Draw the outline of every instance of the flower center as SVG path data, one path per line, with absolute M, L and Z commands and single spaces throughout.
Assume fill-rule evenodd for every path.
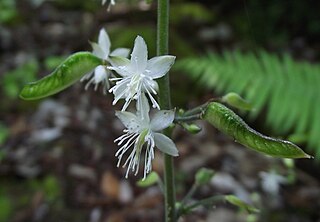
M 128 88 L 127 95 L 125 96 L 136 99 L 140 96 L 141 92 L 142 84 L 143 80 L 145 77 L 145 75 L 141 74 L 135 74 L 131 79 L 130 83 L 127 84 Z

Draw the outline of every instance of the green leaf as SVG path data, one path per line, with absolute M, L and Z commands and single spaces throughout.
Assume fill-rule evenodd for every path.
M 210 169 L 204 168 L 200 168 L 202 169 L 198 170 L 195 176 L 195 181 L 197 185 L 204 185 L 210 182 L 210 181 L 214 175 L 215 171 Z
M 143 180 L 139 180 L 137 183 L 138 186 L 141 187 L 147 187 L 151 186 L 155 184 L 159 181 L 159 175 L 154 171 L 147 175 L 147 177 Z
M 79 52 L 70 56 L 61 64 L 49 75 L 35 82 L 30 83 L 24 86 L 20 94 L 20 97 L 25 100 L 34 100 L 43 98 L 57 93 L 63 90 L 71 85 L 77 81 L 83 76 L 88 73 L 92 71 L 94 68 L 103 63 L 103 61 L 95 56 L 89 52 Z
M 259 213 L 260 211 L 260 210 L 246 203 L 237 197 L 233 195 L 226 195 L 225 198 L 225 200 L 231 204 L 232 204 L 240 208 L 245 210 L 249 213 Z
M 241 96 L 236 93 L 232 92 L 229 93 L 222 97 L 222 102 L 228 103 L 227 104 L 239 109 L 246 110 L 250 110 L 252 109 L 252 105 L 241 97 Z
M 311 156 L 307 154 L 300 148 L 291 142 L 273 138 L 265 136 L 251 128 L 236 114 L 231 110 L 222 104 L 215 102 L 211 102 L 207 107 L 202 115 L 202 119 L 206 120 L 218 129 L 228 135 L 235 139 L 235 141 L 247 147 L 262 153 L 276 157 L 289 158 L 311 158 Z

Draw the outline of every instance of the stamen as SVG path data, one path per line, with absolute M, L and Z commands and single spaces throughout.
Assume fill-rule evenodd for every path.
M 153 108 L 158 108 L 156 109 L 160 110 L 160 107 L 156 100 L 154 99 L 152 95 L 147 88 L 145 88 L 148 95 L 153 105 Z

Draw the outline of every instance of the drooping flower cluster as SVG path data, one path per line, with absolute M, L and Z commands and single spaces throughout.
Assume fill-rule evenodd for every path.
M 98 43 L 91 43 L 93 50 L 93 54 L 104 60 L 107 65 L 101 65 L 96 67 L 93 73 L 90 73 L 84 76 L 81 81 L 90 79 L 84 89 L 88 89 L 89 85 L 93 82 L 95 91 L 101 82 L 104 87 L 104 93 L 106 93 L 108 88 L 110 93 L 114 94 L 113 106 L 121 99 L 125 100 L 121 111 L 116 111 L 116 115 L 125 126 L 124 134 L 115 140 L 120 147 L 116 154 L 118 158 L 118 168 L 121 164 L 122 157 L 127 153 L 130 153 L 127 160 L 124 162 L 123 167 L 127 167 L 126 177 L 128 177 L 129 171 L 133 171 L 135 175 L 138 173 L 141 155 L 144 153 L 144 174 L 143 179 L 152 169 L 152 161 L 154 158 L 154 148 L 156 147 L 161 151 L 173 156 L 178 156 L 178 151 L 172 140 L 159 132 L 173 123 L 175 113 L 173 110 L 161 110 L 156 98 L 158 90 L 158 85 L 155 80 L 162 77 L 169 71 L 175 60 L 175 56 L 168 55 L 155 57 L 148 60 L 148 55 L 147 46 L 144 40 L 140 35 L 136 37 L 130 59 L 127 58 L 130 50 L 123 48 L 117 49 L 110 53 L 110 40 L 105 30 L 101 29 L 99 34 Z M 150 99 L 153 107 L 159 110 L 150 121 L 149 114 L 150 108 L 148 98 Z M 136 101 L 136 114 L 126 111 L 132 101 Z M 115 84 L 110 88 L 110 86 L 109 80 Z M 115 72 L 112 76 L 112 71 Z
M 110 56 L 118 56 L 127 57 L 129 54 L 130 50 L 125 48 L 120 48 L 116 49 L 110 53 L 111 42 L 107 33 L 104 29 L 101 29 L 99 33 L 98 42 L 98 43 L 93 42 L 91 43 L 93 50 L 93 54 L 98 57 L 108 62 L 110 62 Z M 110 88 L 109 79 L 111 75 L 110 69 L 109 71 L 106 66 L 100 65 L 95 68 L 94 72 L 89 73 L 84 76 L 80 81 L 82 81 L 90 79 L 85 86 L 86 91 L 87 90 L 92 82 L 95 85 L 93 90 L 97 90 L 100 83 L 103 85 L 103 93 L 106 94 L 107 90 Z

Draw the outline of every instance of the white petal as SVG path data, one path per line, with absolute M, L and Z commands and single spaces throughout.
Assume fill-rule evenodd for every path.
M 167 56 L 161 56 L 155 57 L 149 60 L 147 66 L 146 70 L 147 74 L 148 75 L 155 79 L 159 78 L 163 76 L 168 72 L 175 61 L 176 56 L 165 55 Z
M 109 60 L 110 64 L 114 67 L 129 66 L 130 64 L 130 60 L 124 57 L 120 56 L 109 56 Z
M 110 47 L 111 45 L 109 37 L 106 31 L 102 28 L 99 33 L 98 42 L 99 45 L 103 51 L 106 57 L 108 57 L 110 52 Z
M 117 116 L 127 129 L 131 132 L 135 132 L 139 131 L 140 127 L 139 119 L 138 119 L 136 115 L 130 112 L 124 111 L 116 111 L 115 115 Z
M 124 77 L 130 76 L 131 75 L 131 71 L 130 73 L 126 68 L 127 67 L 116 67 L 108 66 L 107 68 L 110 70 L 114 70 L 116 72 L 120 75 Z
M 92 71 L 88 73 L 83 76 L 80 80 L 80 82 L 82 82 L 89 79 L 92 75 L 94 72 L 95 71 Z
M 113 105 L 115 105 L 118 101 L 119 99 L 127 97 L 126 96 L 127 87 L 127 83 L 126 79 L 123 79 L 119 81 L 108 91 L 111 92 L 114 94 L 114 98 Z
M 160 133 L 154 133 L 154 138 L 156 146 L 159 150 L 163 152 L 172 156 L 178 156 L 178 151 L 175 144 L 174 143 L 171 139 L 164 135 Z
M 131 67 L 133 72 L 141 73 L 146 69 L 148 60 L 148 55 L 147 46 L 144 40 L 141 36 L 137 36 L 135 40 L 134 47 L 131 56 Z
M 156 113 L 152 119 L 150 124 L 152 132 L 153 131 L 160 131 L 166 128 L 172 123 L 174 119 L 175 113 L 173 110 L 161 110 Z
M 130 62 L 127 58 L 118 56 L 110 56 L 109 59 L 111 66 L 107 68 L 115 71 L 122 76 L 128 76 L 132 75 L 132 74 L 129 69 Z
M 127 58 L 129 56 L 130 50 L 131 49 L 125 48 L 118 48 L 116 49 L 110 53 L 110 56 L 116 56 L 125 57 Z
M 106 79 L 107 79 L 108 75 L 106 68 L 102 65 L 100 65 L 95 68 L 94 77 L 94 83 L 97 84 L 101 82 Z
M 98 57 L 105 60 L 107 59 L 108 55 L 105 54 L 105 53 L 100 46 L 101 45 L 99 45 L 96 43 L 92 42 L 90 43 L 93 49 L 93 54 Z

